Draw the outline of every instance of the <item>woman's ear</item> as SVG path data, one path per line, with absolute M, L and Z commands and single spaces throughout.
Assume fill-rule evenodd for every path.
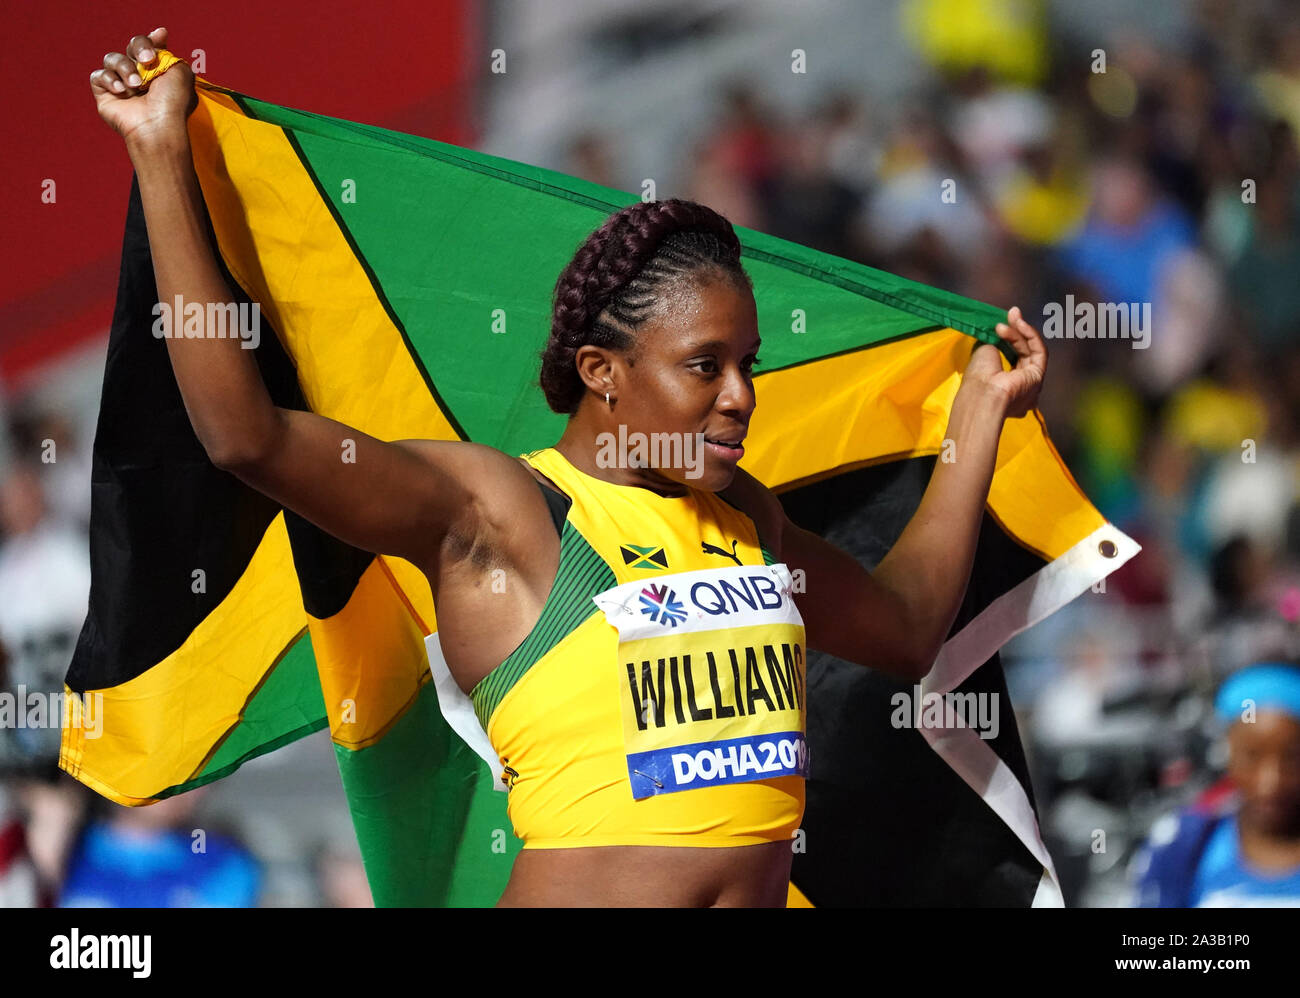
M 615 374 L 615 362 L 612 352 L 604 348 L 588 344 L 581 347 L 576 351 L 574 360 L 579 376 L 587 387 L 603 397 L 605 391 L 615 393 L 617 389 Z

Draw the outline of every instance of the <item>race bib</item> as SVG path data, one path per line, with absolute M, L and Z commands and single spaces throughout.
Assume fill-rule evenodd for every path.
M 791 775 L 808 776 L 805 692 L 805 630 L 793 598 L 791 573 L 784 564 L 703 569 L 624 583 L 592 597 L 619 634 L 617 667 L 629 779 L 635 799 L 684 790 Z

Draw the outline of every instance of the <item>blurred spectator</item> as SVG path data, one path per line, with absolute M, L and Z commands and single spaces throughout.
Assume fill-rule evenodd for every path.
M 374 907 L 372 897 L 358 845 L 354 835 L 328 839 L 318 850 L 313 863 L 324 906 L 336 908 L 359 908 Z
M 990 195 L 995 200 L 999 221 L 1017 238 L 1031 245 L 1048 246 L 1059 244 L 1075 234 L 1085 219 L 1090 193 L 1079 144 L 1081 139 L 1077 122 L 1069 122 L 1048 133 L 1044 128 L 1020 136 L 1013 158 L 1009 158 L 987 181 Z
M 73 421 L 68 414 L 46 409 L 39 409 L 19 415 L 13 422 L 15 444 L 19 453 L 41 456 L 39 465 L 32 463 L 40 472 L 49 518 L 61 526 L 84 532 L 89 524 L 91 494 L 91 448 L 88 441 L 79 440 Z
M 736 82 L 724 94 L 724 112 L 722 118 L 693 151 L 686 197 L 706 203 L 725 216 L 734 224 L 762 230 L 766 228 L 763 198 L 776 173 L 778 150 L 772 122 L 774 117 L 762 104 L 754 89 L 747 84 Z
M 50 907 L 54 905 L 64 878 L 69 851 L 83 824 L 85 815 L 93 797 L 92 792 L 68 776 L 57 771 L 51 763 L 34 775 L 14 782 L 20 817 L 23 824 L 25 855 L 35 878 L 36 894 L 32 904 L 41 907 Z
M 862 96 L 854 92 L 840 91 L 835 93 L 826 101 L 821 114 L 825 127 L 826 158 L 828 170 L 842 184 L 861 195 L 873 184 L 879 166 L 880 152 L 876 135 Z
M 575 139 L 569 147 L 567 169 L 571 174 L 594 183 L 611 187 L 617 187 L 618 183 L 613 162 L 613 155 L 608 142 L 603 136 L 594 132 L 584 132 Z
M 1048 45 L 1045 3 L 1041 0 L 1007 3 L 996 0 L 906 0 L 902 10 L 904 29 L 925 56 L 939 68 L 951 72 L 960 72 L 974 66 L 986 67 L 999 78 L 1032 84 L 1040 81 L 1047 67 Z
M 1243 460 L 1241 454 L 1227 454 L 1216 463 L 1210 473 L 1204 510 L 1209 538 L 1213 542 L 1224 542 L 1229 536 L 1248 535 L 1265 549 L 1280 551 L 1284 543 L 1287 521 L 1297 493 L 1296 469 L 1294 460 L 1265 442 L 1258 445 L 1251 460 Z
M 1253 665 L 1231 677 L 1221 688 L 1215 703 L 1217 717 L 1226 728 L 1229 748 L 1227 783 L 1213 788 L 1190 807 L 1157 823 L 1145 848 L 1138 853 L 1134 863 L 1137 907 L 1300 907 L 1300 668 L 1283 662 Z
M 1242 351 L 1224 345 L 1202 376 L 1187 380 L 1169 399 L 1165 414 L 1166 431 L 1178 442 L 1195 448 L 1201 455 L 1212 458 L 1225 454 L 1241 463 L 1243 454 L 1249 454 L 1245 441 L 1260 442 L 1267 428 L 1267 407 L 1248 368 L 1243 370 Z
M 929 283 L 950 286 L 958 282 L 957 270 L 982 252 L 992 233 L 977 185 L 963 172 L 955 146 L 930 114 L 916 106 L 904 115 L 889 140 L 882 162 L 881 181 L 858 222 L 860 242 L 870 247 L 878 266 L 882 255 L 900 274 Z
M 829 123 L 825 117 L 817 117 L 810 125 L 789 129 L 780 145 L 782 169 L 778 177 L 767 185 L 766 209 L 767 229 L 771 234 L 841 256 L 850 257 L 854 255 L 850 222 L 860 205 L 860 195 L 832 172 L 829 157 Z
M 257 903 L 262 878 L 261 869 L 250 853 L 235 838 L 194 826 L 195 809 L 208 789 L 201 787 L 144 807 L 113 806 L 109 816 L 92 818 L 72 851 L 58 907 L 252 907 Z
M 1092 212 L 1082 231 L 1061 249 L 1064 266 L 1077 279 L 1095 288 L 1102 300 L 1117 302 L 1152 302 L 1171 259 L 1193 247 L 1196 233 L 1186 212 L 1156 192 L 1143 165 L 1123 156 L 1106 158 L 1096 169 Z
M 11 791 L 0 780 L 0 908 L 13 908 L 36 907 L 40 903 L 36 870 L 28 852 L 25 826 L 13 804 Z
M 978 66 L 966 73 L 955 86 L 959 96 L 950 115 L 949 126 L 954 140 L 970 170 L 989 181 L 995 182 L 1014 166 L 1026 149 L 1044 147 L 1050 137 L 1053 123 L 1053 108 L 1045 95 L 1027 88 L 994 86 L 986 67 Z
M 1132 621 L 1114 610 L 1095 607 L 1089 615 L 1089 624 L 1070 633 L 1057 651 L 1065 669 L 1039 696 L 1033 715 L 1034 736 L 1042 745 L 1056 747 L 1093 743 L 1102 744 L 1133 740 L 1141 736 L 1146 725 L 1144 718 L 1107 715 L 1107 705 L 1130 697 L 1143 681 L 1137 667 L 1138 639 Z
M 777 140 L 773 126 L 775 115 L 766 107 L 753 86 L 742 82 L 735 82 L 724 91 L 724 116 L 714 134 L 713 143 L 725 168 L 743 180 L 753 190 L 761 194 L 777 172 Z
M 1254 82 L 1264 106 L 1275 116 L 1289 123 L 1293 136 L 1300 137 L 1300 26 L 1288 18 L 1277 23 L 1270 39 L 1271 43 L 1268 64 L 1255 75 Z
M 724 216 L 735 225 L 761 230 L 766 230 L 766 219 L 758 195 L 735 169 L 725 149 L 719 145 L 706 140 L 696 145 L 691 158 L 686 197 L 709 205 Z
M 0 547 L 0 642 L 6 656 L 7 687 L 16 693 L 60 694 L 74 646 L 87 612 L 90 576 L 86 536 L 52 521 L 47 513 L 43 476 L 48 465 L 16 462 L 0 485 L 0 523 L 5 535 Z M 11 765 L 49 763 L 58 759 L 60 729 L 55 722 L 42 727 L 17 727 L 0 730 L 0 763 Z
M 1294 626 L 1277 612 L 1283 592 L 1279 587 L 1283 580 L 1277 573 L 1276 555 L 1272 549 L 1261 546 L 1242 533 L 1232 538 L 1215 550 L 1210 567 L 1215 603 L 1202 639 L 1216 676 L 1233 672 L 1260 658 L 1289 652 Z
M 1108 518 L 1121 523 L 1129 521 L 1134 514 L 1137 462 L 1145 429 L 1145 413 L 1139 395 L 1126 380 L 1110 374 L 1099 374 L 1085 382 L 1077 394 L 1074 415 L 1077 426 L 1075 471 L 1090 498 Z
M 1257 202 L 1249 216 L 1251 223 L 1250 235 L 1228 274 L 1235 298 L 1251 326 L 1251 331 L 1263 348 L 1273 350 L 1295 341 L 1300 330 L 1300 285 L 1294 277 L 1300 272 L 1300 235 L 1296 222 L 1297 185 L 1292 178 L 1269 178 L 1261 181 L 1257 189 Z

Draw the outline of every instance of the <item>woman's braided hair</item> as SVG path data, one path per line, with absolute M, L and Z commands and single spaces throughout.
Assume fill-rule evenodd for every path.
M 587 389 L 573 362 L 578 348 L 588 344 L 627 352 L 637 344 L 632 333 L 654 314 L 673 284 L 687 277 L 730 279 L 737 287 L 752 291 L 752 284 L 740 261 L 741 244 L 728 220 L 703 204 L 679 199 L 635 203 L 614 213 L 586 239 L 559 277 L 555 289 L 550 337 L 541 355 L 540 385 L 553 412 L 575 414 Z

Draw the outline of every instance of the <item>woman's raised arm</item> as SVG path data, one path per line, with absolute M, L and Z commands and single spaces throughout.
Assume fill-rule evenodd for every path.
M 789 520 L 776 497 L 767 491 L 768 532 L 781 537 L 781 558 L 793 569 L 804 569 L 806 592 L 797 602 L 805 623 L 808 646 L 910 681 L 921 678 L 930 670 L 950 630 L 968 586 L 1004 420 L 1023 417 L 1034 408 L 1046 372 L 1047 352 L 1040 333 L 1014 307 L 996 331 L 1019 355 L 1015 367 L 1004 371 L 998 349 L 985 343 L 975 348 L 950 411 L 946 438 L 952 441 L 954 460 L 937 462 L 920 505 L 895 544 L 871 573 L 852 556 Z
M 470 483 L 490 481 L 502 468 L 509 472 L 511 459 L 487 447 L 466 442 L 414 440 L 384 442 L 334 420 L 273 405 L 252 353 L 240 338 L 212 335 L 199 338 L 172 336 L 167 328 L 166 345 L 186 409 L 197 436 L 212 462 L 339 538 L 363 549 L 406 557 L 427 570 L 435 563 L 448 531 L 473 536 L 476 507 Z M 135 63 L 149 64 L 166 41 L 165 28 L 130 39 L 126 53 L 109 53 L 90 79 L 100 116 L 124 138 L 138 178 L 160 303 L 199 303 L 206 317 L 214 314 L 208 303 L 228 304 L 236 301 L 220 272 L 206 236 L 205 206 L 192 161 L 186 119 L 195 102 L 192 72 L 183 61 L 142 87 Z

